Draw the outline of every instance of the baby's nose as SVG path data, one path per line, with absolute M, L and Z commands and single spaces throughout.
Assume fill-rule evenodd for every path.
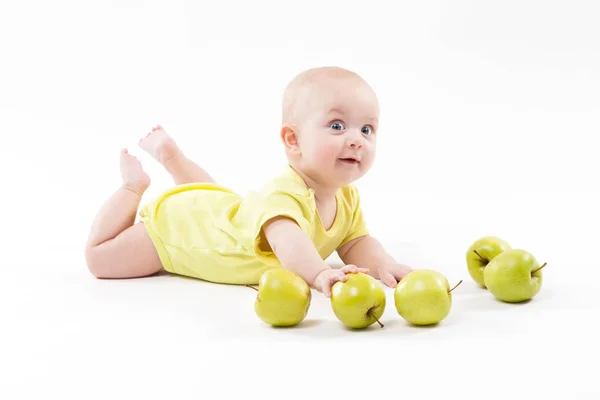
M 348 145 L 351 147 L 355 148 L 359 148 L 363 146 L 363 138 L 361 133 L 357 134 L 353 134 L 349 137 L 348 141 Z

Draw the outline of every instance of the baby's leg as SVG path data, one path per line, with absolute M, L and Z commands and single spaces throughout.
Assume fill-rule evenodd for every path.
M 131 278 L 151 275 L 161 270 L 162 266 L 159 257 L 143 224 L 139 223 L 134 225 L 136 213 L 142 196 L 150 183 L 150 178 L 143 170 L 138 160 L 123 150 L 120 157 L 121 169 L 123 184 L 102 207 L 94 220 L 85 250 L 85 255 L 89 270 L 95 276 L 99 278 Z
M 188 183 L 201 182 L 215 182 L 213 178 L 203 169 L 191 160 L 186 157 L 171 137 L 166 133 L 162 127 L 156 125 L 152 130 L 145 138 L 141 139 L 139 143 L 140 147 L 154 157 L 171 175 L 176 185 Z

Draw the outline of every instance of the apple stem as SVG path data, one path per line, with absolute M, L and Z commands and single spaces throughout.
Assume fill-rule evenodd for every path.
M 547 263 L 544 263 L 542 266 L 533 271 L 532 270 L 532 274 L 538 271 L 539 271 L 547 265 Z
M 253 289 L 257 291 L 259 290 L 253 286 L 252 286 L 248 284 L 245 285 L 245 286 Z
M 373 310 L 369 310 L 368 313 L 369 315 L 374 317 L 376 321 L 380 326 L 382 329 L 384 326 L 374 315 Z
M 473 250 L 474 253 L 484 261 L 485 261 L 485 258 L 480 255 L 476 250 Z
M 448 291 L 448 293 L 452 292 L 455 288 L 459 286 L 463 281 L 464 280 L 460 280 L 453 288 Z

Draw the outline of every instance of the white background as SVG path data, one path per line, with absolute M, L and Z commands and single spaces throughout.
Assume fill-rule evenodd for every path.
M 484 1 L 358 2 L 311 1 L 159 2 L 128 0 L 108 2 L 3 2 L 0 8 L 0 154 L 2 231 L 0 293 L 0 398 L 218 398 L 224 394 L 297 397 L 346 398 L 348 394 L 385 398 L 539 398 L 551 396 L 585 399 L 599 398 L 596 361 L 600 355 L 598 230 L 600 197 L 598 145 L 594 143 L 600 127 L 600 8 L 595 1 Z M 410 327 L 395 312 L 391 289 L 383 321 L 386 327 L 351 333 L 336 320 L 326 299 L 316 293 L 307 320 L 295 329 L 275 330 L 264 325 L 253 313 L 253 291 L 165 275 L 128 281 L 96 281 L 87 271 L 82 252 L 93 217 L 104 201 L 119 185 L 118 150 L 125 146 L 140 159 L 153 181 L 144 202 L 172 185 L 169 176 L 136 145 L 154 124 L 162 124 L 189 156 L 206 168 L 218 181 L 241 192 L 258 188 L 286 162 L 278 136 L 281 96 L 286 83 L 301 70 L 322 65 L 337 65 L 357 71 L 376 89 L 382 106 L 377 164 L 358 184 L 371 230 L 403 264 L 442 271 L 452 283 L 465 280 L 455 292 L 452 313 L 440 326 L 422 329 Z M 494 234 L 546 261 L 543 290 L 533 301 L 518 306 L 499 303 L 469 280 L 464 259 L 466 249 L 475 239 Z

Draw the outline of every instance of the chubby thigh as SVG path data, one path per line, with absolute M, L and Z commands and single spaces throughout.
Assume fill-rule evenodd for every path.
M 145 224 L 149 235 L 155 246 L 165 270 L 177 274 L 220 283 L 243 284 L 256 283 L 264 271 L 270 267 L 259 262 L 253 255 L 244 231 L 236 228 L 231 224 L 230 219 L 240 205 L 241 196 L 214 185 L 189 185 L 183 190 L 169 192 L 145 206 L 140 213 Z
M 160 271 L 163 267 L 157 251 L 146 230 L 144 224 L 138 223 L 128 228 L 111 240 L 108 240 L 86 251 L 86 257 L 89 267 L 93 274 L 99 278 L 114 279 L 119 279 L 134 278 L 148 276 Z

